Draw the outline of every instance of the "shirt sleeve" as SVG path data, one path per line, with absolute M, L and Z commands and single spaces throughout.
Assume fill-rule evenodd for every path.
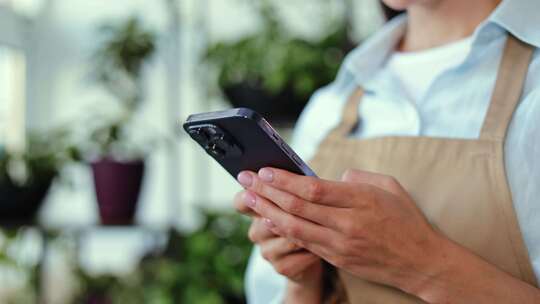
M 262 258 L 259 247 L 258 246 L 254 246 L 248 265 L 246 276 L 246 285 L 245 283 L 247 302 L 250 304 L 275 304 L 282 303 L 284 298 L 284 293 L 286 285 L 286 279 L 275 271 L 269 262 Z

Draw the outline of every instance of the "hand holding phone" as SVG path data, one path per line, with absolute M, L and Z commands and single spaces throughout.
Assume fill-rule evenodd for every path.
M 317 176 L 285 142 L 266 120 L 252 110 L 244 108 L 230 110 L 197 114 L 189 116 L 183 126 L 186 132 L 212 157 L 236 179 L 237 175 L 242 171 L 250 171 L 257 172 L 264 167 L 271 167 L 278 168 L 302 175 Z M 289 278 L 287 293 L 288 300 L 295 302 L 315 303 L 321 297 L 322 283 L 322 265 L 319 257 L 297 246 L 289 240 L 274 234 L 269 230 L 263 219 L 256 214 L 244 204 L 244 190 L 235 197 L 235 206 L 238 211 L 252 217 L 253 221 L 250 228 L 249 236 L 251 241 L 257 244 L 261 251 L 262 256 L 269 261 L 276 271 Z M 295 301 L 301 297 L 303 301 Z

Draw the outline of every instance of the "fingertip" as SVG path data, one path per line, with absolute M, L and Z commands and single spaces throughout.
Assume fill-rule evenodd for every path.
M 233 206 L 236 211 L 242 214 L 252 217 L 256 215 L 255 211 L 251 208 L 247 206 L 245 202 L 244 197 L 246 190 L 245 190 L 237 192 L 233 200 Z
M 242 198 L 247 207 L 254 209 L 256 206 L 256 198 L 255 194 L 254 194 L 249 191 L 244 191 Z
M 263 168 L 259 170 L 258 173 L 259 178 L 265 182 L 271 183 L 274 179 L 274 172 L 272 168 Z
M 253 178 L 251 172 L 247 171 L 241 171 L 237 176 L 237 181 L 243 186 L 247 188 L 247 187 L 251 187 L 251 186 L 253 182 Z

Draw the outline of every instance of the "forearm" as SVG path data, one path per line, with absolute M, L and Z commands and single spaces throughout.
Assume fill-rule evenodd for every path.
M 490 304 L 503 303 L 508 304 L 519 303 L 540 303 L 540 290 L 500 270 L 457 244 L 445 239 L 440 242 L 437 251 L 428 259 L 432 265 L 424 264 L 424 275 L 415 280 L 411 280 L 414 284 L 403 283 L 403 289 L 410 293 L 414 294 L 429 303 L 435 304 L 444 303 L 465 303 Z

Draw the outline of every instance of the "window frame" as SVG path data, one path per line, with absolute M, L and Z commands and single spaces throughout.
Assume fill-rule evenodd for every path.
M 26 59 L 28 55 L 28 50 L 26 40 L 30 22 L 27 18 L 17 13 L 10 7 L 9 2 L 2 2 L 0 5 L 0 47 L 15 51 L 10 56 L 9 69 L 12 74 L 7 77 L 13 77 L 13 81 L 9 81 L 7 85 L 14 87 L 9 88 L 13 95 L 13 100 L 8 100 L 8 104 L 4 108 L 7 112 L 5 116 L 10 118 L 2 127 L 0 134 L 4 135 L 0 145 L 11 152 L 20 153 L 24 151 L 26 144 L 26 112 L 28 101 L 26 96 L 28 85 L 26 74 Z
M 0 5 L 0 45 L 2 45 L 14 48 L 25 51 L 25 34 L 27 31 L 29 22 L 25 17 L 18 14 L 12 9 L 8 6 L 4 5 Z

